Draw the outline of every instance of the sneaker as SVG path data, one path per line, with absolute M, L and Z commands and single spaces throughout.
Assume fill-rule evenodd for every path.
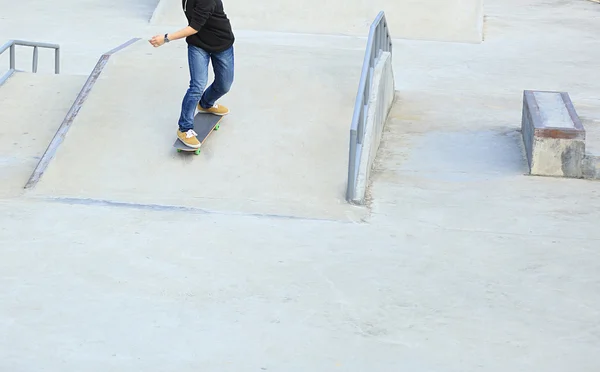
M 197 133 L 193 130 L 191 129 L 185 132 L 181 132 L 180 130 L 177 131 L 177 135 L 180 140 L 187 146 L 193 148 L 198 148 L 202 145 L 201 144 L 196 137 Z
M 198 103 L 198 111 L 204 113 L 210 113 L 216 115 L 223 116 L 228 114 L 230 110 L 226 107 L 222 105 L 215 104 L 213 107 L 206 109 L 202 107 Z

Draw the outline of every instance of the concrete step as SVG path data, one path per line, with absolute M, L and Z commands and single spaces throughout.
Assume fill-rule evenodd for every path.
M 0 86 L 0 197 L 15 196 L 21 194 L 24 186 L 41 156 L 51 140 L 85 81 L 86 76 L 77 76 L 42 74 L 16 73 L 4 85 Z
M 223 119 L 220 130 L 208 139 L 200 155 L 180 154 L 173 149 L 182 99 L 189 82 L 185 42 L 175 42 L 155 50 L 145 39 L 112 56 L 51 163 L 31 194 L 39 196 L 103 200 L 136 204 L 178 206 L 253 214 L 270 214 L 309 218 L 346 219 L 359 209 L 348 205 L 344 199 L 347 175 L 349 131 L 364 50 L 331 50 L 327 48 L 287 46 L 240 42 L 236 44 L 236 79 L 230 92 L 220 102 L 230 108 L 231 114 Z

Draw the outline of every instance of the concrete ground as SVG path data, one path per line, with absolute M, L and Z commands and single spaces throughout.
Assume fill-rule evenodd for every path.
M 522 89 L 567 90 L 580 114 L 591 124 L 600 119 L 600 81 L 597 72 L 600 5 L 587 1 L 490 0 L 486 7 L 486 42 L 480 45 L 395 40 L 394 59 L 398 103 L 391 112 L 374 171 L 367 217 L 359 223 L 347 218 L 313 219 L 301 215 L 267 216 L 224 208 L 179 209 L 161 205 L 120 204 L 113 185 L 122 178 L 104 179 L 81 166 L 81 174 L 66 173 L 64 184 L 92 186 L 108 200 L 52 199 L 48 193 L 2 194 L 0 209 L 0 370 L 15 371 L 160 371 L 167 370 L 190 371 L 365 371 L 597 371 L 600 367 L 600 310 L 600 234 L 596 226 L 600 215 L 600 186 L 598 182 L 528 177 L 519 134 Z M 74 15 L 46 8 L 34 16 L 35 27 L 19 24 L 17 12 L 1 15 L 0 34 L 21 38 L 65 43 L 72 51 L 89 43 L 91 30 L 108 30 L 73 56 L 65 51 L 65 73 L 76 74 L 91 70 L 99 54 L 133 37 L 162 32 L 151 28 L 136 11 L 146 7 L 126 9 L 118 22 L 119 4 L 108 10 L 91 0 L 76 19 L 93 19 L 80 32 L 68 22 Z M 364 39 L 340 37 L 241 32 L 248 42 L 276 44 L 287 62 L 291 79 L 308 76 L 302 69 L 316 64 L 290 58 L 318 45 L 331 48 L 331 55 L 352 59 L 364 46 Z M 122 158 L 111 142 L 119 139 L 99 137 L 108 150 L 87 159 L 92 169 L 96 160 L 131 162 L 132 172 L 149 173 L 168 169 L 164 163 L 143 162 L 143 157 Z M 341 82 L 337 109 L 343 110 L 353 96 L 351 72 L 321 71 L 323 79 L 338 79 L 348 73 L 348 82 Z M 161 186 L 148 182 L 137 194 L 154 197 Z M 98 121 L 98 134 L 112 135 L 113 125 Z M 211 139 L 214 152 L 224 140 L 219 134 Z M 157 141 L 156 134 L 136 130 L 136 134 Z M 0 86 L 6 97 L 21 88 Z M 255 63 L 267 50 L 248 55 Z M 297 107 L 286 100 L 283 110 Z M 325 213 L 312 204 L 307 209 Z M 14 157 L 30 154 L 15 150 Z M 65 141 L 64 154 L 73 144 Z M 62 187 L 57 177 L 51 185 Z
M 385 11 L 389 28 L 397 38 L 468 42 L 478 43 L 482 41 L 483 0 L 463 0 L 457 1 L 435 0 L 420 1 L 408 0 L 401 1 L 391 0 L 330 0 L 326 1 L 314 0 L 295 1 L 263 0 L 259 2 L 251 2 L 244 0 L 229 0 L 224 3 L 225 11 L 235 26 L 240 29 L 267 31 L 313 33 L 333 35 L 337 34 L 361 36 L 368 34 L 370 25 L 381 10 Z M 152 17 L 152 23 L 156 25 L 176 25 L 186 21 L 181 9 L 182 0 L 161 0 Z
M 85 82 L 85 77 L 73 75 L 56 75 L 17 73 L 0 88 L 0 195 L 4 197 L 14 197 L 22 194 L 23 188 L 68 111 L 75 97 Z

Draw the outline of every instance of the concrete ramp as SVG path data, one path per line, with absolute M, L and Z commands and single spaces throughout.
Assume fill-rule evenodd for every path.
M 337 34 L 366 36 L 372 21 L 381 10 L 385 11 L 391 32 L 395 38 L 402 38 L 481 43 L 483 35 L 483 0 L 460 0 L 456 1 L 438 0 L 373 0 L 369 1 L 357 0 L 334 0 L 322 1 L 316 0 L 294 1 L 270 0 L 253 1 L 241 0 L 225 0 L 224 4 L 226 12 L 232 21 L 234 29 L 327 34 Z M 150 23 L 164 25 L 185 25 L 187 21 L 183 14 L 180 0 L 160 0 Z
M 23 188 L 37 163 L 69 109 L 85 80 L 85 76 L 52 75 L 23 73 L 15 73 L 4 85 L 0 86 L 0 197 L 9 197 L 23 194 Z
M 30 194 L 39 196 L 151 205 L 187 207 L 231 213 L 268 214 L 309 218 L 354 219 L 359 209 L 348 205 L 344 200 L 347 166 L 349 129 L 362 59 L 362 51 L 295 47 L 239 42 L 236 46 L 236 79 L 231 91 L 221 102 L 230 108 L 231 114 L 224 118 L 219 131 L 210 136 L 200 155 L 177 153 L 173 147 L 181 102 L 189 81 L 185 42 L 175 42 L 159 49 L 153 48 L 142 39 L 111 57 L 42 178 Z

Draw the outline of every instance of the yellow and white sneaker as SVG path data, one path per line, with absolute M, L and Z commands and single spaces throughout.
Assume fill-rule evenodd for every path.
M 181 132 L 180 130 L 177 131 L 177 135 L 180 140 L 187 146 L 193 148 L 199 148 L 201 145 L 197 138 L 197 133 L 193 130 L 191 129 L 185 132 Z
M 205 109 L 198 104 L 198 111 L 204 113 L 210 113 L 216 115 L 223 116 L 228 114 L 230 110 L 226 107 L 222 105 L 216 104 L 212 107 L 207 109 Z

